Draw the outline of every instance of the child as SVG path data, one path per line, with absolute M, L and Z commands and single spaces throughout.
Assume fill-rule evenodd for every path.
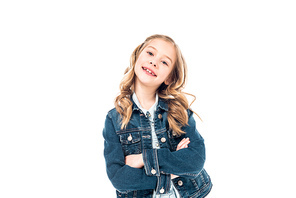
M 120 93 L 115 100 L 115 108 L 109 111 L 106 117 L 103 133 L 104 139 L 104 154 L 106 163 L 107 175 L 116 189 L 117 197 L 158 198 L 185 198 L 190 197 L 194 198 L 205 197 L 211 190 L 212 184 L 209 176 L 203 167 L 205 160 L 205 148 L 203 139 L 196 129 L 193 113 L 189 108 L 189 104 L 182 90 L 184 87 L 187 75 L 187 67 L 179 48 L 170 37 L 162 35 L 154 35 L 149 37 L 140 45 L 136 48 L 131 56 L 130 65 L 125 71 L 125 75 L 120 85 Z

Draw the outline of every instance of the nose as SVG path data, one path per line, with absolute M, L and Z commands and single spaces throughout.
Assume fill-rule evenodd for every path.
M 155 67 L 157 66 L 155 65 L 157 64 L 153 63 L 153 61 L 149 61 L 149 63 Z

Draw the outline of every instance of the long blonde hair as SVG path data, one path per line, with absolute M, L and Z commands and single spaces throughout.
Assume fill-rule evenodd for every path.
M 161 84 L 157 91 L 159 97 L 167 101 L 168 105 L 168 113 L 167 120 L 168 118 L 169 127 L 175 134 L 179 135 L 185 133 L 180 127 L 184 126 L 188 124 L 188 115 L 186 111 L 195 100 L 195 96 L 181 91 L 185 88 L 187 77 L 187 66 L 182 54 L 179 48 L 174 41 L 174 40 L 167 36 L 163 35 L 156 34 L 149 37 L 141 44 L 134 50 L 130 58 L 130 66 L 125 70 L 124 74 L 125 74 L 120 84 L 120 94 L 116 98 L 114 103 L 117 111 L 121 116 L 122 120 L 121 130 L 126 127 L 131 117 L 132 113 L 132 105 L 131 96 L 134 92 L 135 74 L 134 67 L 139 55 L 148 44 L 154 39 L 162 39 L 165 41 L 172 43 L 175 48 L 176 52 L 176 61 L 172 71 L 170 74 L 171 83 L 168 86 L 164 83 Z M 185 94 L 193 96 L 194 99 L 189 106 L 189 104 Z

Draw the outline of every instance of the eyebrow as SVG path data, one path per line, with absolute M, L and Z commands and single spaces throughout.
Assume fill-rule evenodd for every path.
M 154 50 L 158 51 L 156 48 L 150 45 L 146 47 L 149 48 L 149 47 L 154 49 Z M 163 56 L 167 57 L 171 62 L 172 64 L 173 62 L 172 60 L 169 56 L 165 55 Z

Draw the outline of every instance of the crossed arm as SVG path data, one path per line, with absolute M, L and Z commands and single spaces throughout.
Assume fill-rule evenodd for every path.
M 121 192 L 129 190 L 157 189 L 158 184 L 159 177 L 152 177 L 153 175 L 163 177 L 161 181 L 166 182 L 166 178 L 173 179 L 178 176 L 187 177 L 196 177 L 202 167 L 205 160 L 205 152 L 203 139 L 195 128 L 195 121 L 190 115 L 188 125 L 184 130 L 186 132 L 186 136 L 191 138 L 184 138 L 177 146 L 177 151 L 171 152 L 168 148 L 154 149 L 144 149 L 142 154 L 125 156 L 124 155 L 118 135 L 116 134 L 111 115 L 108 114 L 105 121 L 105 126 L 103 132 L 104 140 L 104 158 L 105 156 L 107 174 L 114 187 Z M 157 170 L 156 174 L 152 173 L 152 169 Z
M 132 154 L 134 155 L 129 155 L 125 157 L 125 164 L 130 166 L 134 168 L 143 168 L 144 165 L 143 158 L 142 154 Z M 187 148 L 189 143 L 190 143 L 190 139 L 189 138 L 185 138 L 181 140 L 177 146 L 176 152 L 177 151 L 181 149 Z M 178 176 L 171 174 L 171 178 L 173 179 L 177 177 L 179 177 Z

